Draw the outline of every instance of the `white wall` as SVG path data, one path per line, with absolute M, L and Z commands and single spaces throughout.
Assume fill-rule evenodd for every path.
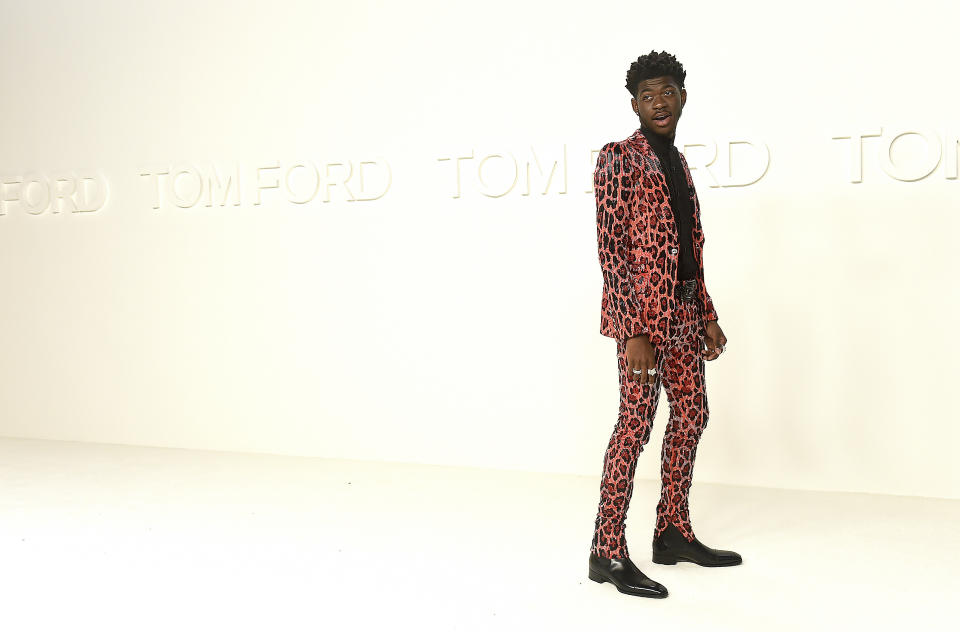
M 637 128 L 623 80 L 630 61 L 652 49 L 668 49 L 686 65 L 688 99 L 676 138 L 694 169 L 706 235 L 706 278 L 730 346 L 722 358 L 707 365 L 711 418 L 698 453 L 696 480 L 752 485 L 960 497 L 960 476 L 952 450 L 960 438 L 955 407 L 958 294 L 956 279 L 958 107 L 954 26 L 960 15 L 956 2 L 866 3 L 808 2 L 788 9 L 762 2 L 692 2 L 661 10 L 636 2 L 335 2 L 101 2 L 4 2 L 0 31 L 0 270 L 0 435 L 71 440 L 529 469 L 598 475 L 618 406 L 615 343 L 599 334 L 601 276 L 596 252 L 591 152 Z M 668 402 L 663 394 L 655 432 L 637 475 L 656 478 Z M 861 153 L 836 137 L 864 135 Z M 222 190 L 209 180 L 234 176 Z

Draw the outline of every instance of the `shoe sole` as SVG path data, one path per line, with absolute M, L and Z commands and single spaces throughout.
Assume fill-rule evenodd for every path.
M 706 567 L 720 567 L 733 566 L 741 564 L 743 560 L 732 560 L 728 562 L 710 563 L 700 562 L 686 557 L 665 553 L 660 553 L 654 552 L 651 559 L 655 563 L 665 565 L 674 565 L 681 561 L 688 562 Z
M 637 596 L 652 598 L 664 598 L 668 596 L 668 593 L 661 594 L 645 592 L 633 592 L 623 589 L 618 585 L 607 577 L 591 569 L 588 573 L 589 579 L 599 583 L 610 582 L 620 593 Z

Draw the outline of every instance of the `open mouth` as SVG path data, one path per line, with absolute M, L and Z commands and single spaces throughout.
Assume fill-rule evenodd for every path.
M 672 119 L 672 115 L 669 113 L 662 113 L 654 116 L 653 121 L 655 125 L 662 127 L 669 125 L 669 124 Z

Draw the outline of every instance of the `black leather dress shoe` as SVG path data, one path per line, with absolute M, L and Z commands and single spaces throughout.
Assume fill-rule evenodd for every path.
M 680 561 L 689 561 L 704 566 L 713 567 L 737 565 L 743 563 L 740 555 L 734 551 L 714 549 L 703 544 L 696 538 L 692 541 L 688 542 L 678 528 L 671 523 L 659 536 L 653 539 L 653 563 L 672 565 Z
M 608 581 L 614 585 L 619 592 L 639 596 L 655 598 L 664 598 L 668 596 L 668 592 L 665 586 L 647 577 L 628 557 L 622 558 L 606 558 L 590 553 L 588 577 L 592 580 L 601 583 Z

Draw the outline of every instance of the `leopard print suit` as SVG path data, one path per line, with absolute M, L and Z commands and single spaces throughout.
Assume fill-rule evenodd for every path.
M 616 425 L 606 450 L 591 552 L 606 558 L 629 557 L 625 536 L 625 520 L 633 488 L 633 479 L 638 456 L 648 442 L 663 383 L 671 409 L 661 453 L 661 493 L 653 536 L 657 536 L 672 522 L 689 541 L 695 537 L 690 520 L 688 498 L 697 447 L 709 415 L 704 376 L 703 356 L 705 321 L 718 319 L 715 308 L 704 283 L 702 253 L 704 238 L 701 224 L 699 202 L 685 157 L 680 154 L 690 193 L 693 212 L 693 253 L 697 268 L 697 295 L 693 301 L 681 301 L 676 297 L 679 239 L 669 197 L 669 191 L 660 161 L 639 128 L 629 138 L 602 146 L 594 174 L 599 259 L 603 278 L 600 333 L 617 340 L 620 406 Z M 626 338 L 646 333 L 654 349 L 657 371 L 653 384 L 643 385 L 629 378 L 626 355 Z

